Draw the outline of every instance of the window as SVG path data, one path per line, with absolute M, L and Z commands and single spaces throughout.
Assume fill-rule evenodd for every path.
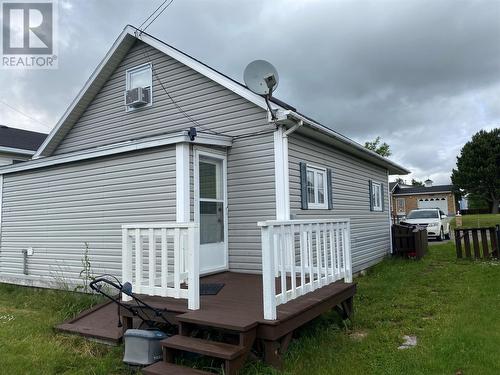
M 396 208 L 398 213 L 402 213 L 406 212 L 405 207 L 405 198 L 397 198 L 396 203 Z
M 126 89 L 127 91 L 138 87 L 147 88 L 149 89 L 149 102 L 146 106 L 152 106 L 152 65 L 148 63 L 140 66 L 129 69 L 126 72 Z M 135 110 L 142 107 L 133 108 L 129 106 L 126 111 Z
M 328 209 L 328 205 L 326 200 L 327 186 L 326 181 L 327 183 L 326 169 L 317 168 L 315 167 L 307 166 L 307 192 L 308 208 L 315 209 Z
M 382 189 L 382 185 L 379 183 L 372 182 L 371 185 L 371 202 L 372 210 L 375 211 L 383 211 L 383 202 Z
M 224 197 L 222 167 L 222 161 L 206 157 L 201 157 L 199 163 L 199 184 L 200 240 L 200 244 L 219 243 L 224 242 Z

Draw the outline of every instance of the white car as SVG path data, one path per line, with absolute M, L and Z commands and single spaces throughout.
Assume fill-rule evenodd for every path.
M 412 210 L 401 223 L 403 224 L 418 225 L 426 227 L 427 231 L 428 237 L 433 237 L 440 241 L 444 239 L 450 239 L 450 221 L 447 215 L 442 210 L 435 208 L 437 209 L 420 209 Z

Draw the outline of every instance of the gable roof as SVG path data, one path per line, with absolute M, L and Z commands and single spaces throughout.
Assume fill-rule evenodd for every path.
M 431 187 L 419 186 L 412 187 L 406 188 L 402 188 L 396 187 L 393 193 L 395 195 L 399 195 L 422 194 L 445 193 L 453 192 L 454 185 L 436 185 Z
M 34 154 L 46 138 L 47 134 L 9 127 L 4 125 L 0 125 L 0 150 L 6 152 L 30 155 Z
M 267 111 L 268 107 L 263 97 L 254 93 L 245 86 L 194 58 L 150 35 L 128 24 L 122 32 L 104 58 L 87 81 L 82 89 L 63 115 L 52 131 L 35 154 L 34 158 L 51 155 L 61 141 L 80 117 L 135 42 L 140 40 L 219 84 Z M 392 174 L 408 174 L 409 170 L 381 156 L 350 139 L 298 112 L 291 106 L 277 99 L 273 99 L 270 105 L 273 110 L 277 110 L 280 114 L 281 123 L 286 126 L 292 126 L 297 123 L 304 124 L 310 131 L 308 135 L 321 138 L 324 142 L 324 135 L 327 135 L 332 144 L 355 155 L 385 168 Z

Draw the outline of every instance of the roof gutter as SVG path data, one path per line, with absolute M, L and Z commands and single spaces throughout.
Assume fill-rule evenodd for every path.
M 295 124 L 285 133 L 288 135 L 295 131 L 303 124 L 305 124 L 312 128 L 321 132 L 335 139 L 372 159 L 375 159 L 392 171 L 395 174 L 409 174 L 411 171 L 387 159 L 372 151 L 367 149 L 358 143 L 327 127 L 316 122 L 296 112 L 289 110 L 277 110 L 276 112 L 277 122 L 282 123 L 286 123 L 290 121 Z M 292 131 L 288 133 L 291 129 Z M 301 124 L 300 126 L 296 125 Z
M 10 153 L 24 155 L 30 156 L 35 154 L 35 151 L 31 150 L 17 148 L 2 146 L 0 146 L 0 152 Z

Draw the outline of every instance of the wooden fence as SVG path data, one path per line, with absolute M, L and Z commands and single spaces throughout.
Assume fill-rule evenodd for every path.
M 455 229 L 455 239 L 457 258 L 463 258 L 463 257 L 471 259 L 482 259 L 499 258 L 499 225 L 495 227 L 467 228 L 459 228 Z

